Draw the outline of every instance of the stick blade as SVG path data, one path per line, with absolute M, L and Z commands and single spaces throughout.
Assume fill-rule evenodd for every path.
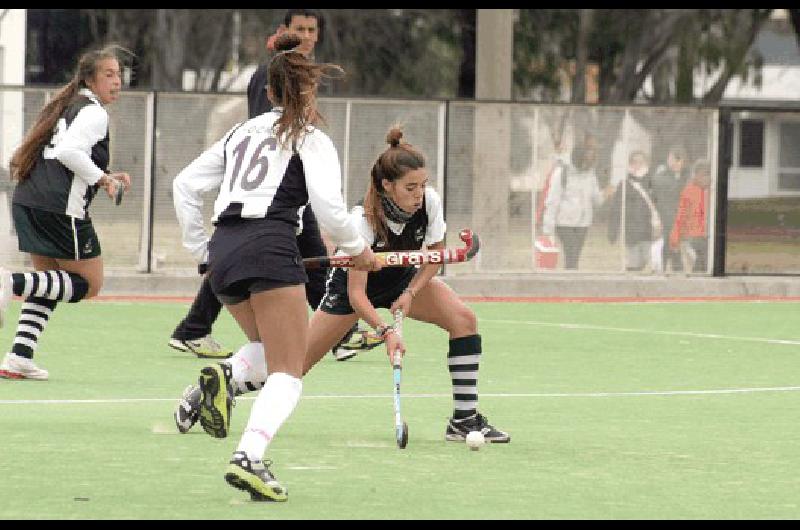
M 401 428 L 397 434 L 397 444 L 400 449 L 406 448 L 408 440 L 408 424 L 404 421 Z

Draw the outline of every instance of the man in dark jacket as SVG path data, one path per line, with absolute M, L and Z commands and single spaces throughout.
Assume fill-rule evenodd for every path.
M 665 237 L 669 235 L 674 223 L 677 212 L 680 194 L 687 183 L 688 175 L 686 168 L 686 150 L 681 146 L 671 146 L 668 155 L 666 165 L 659 166 L 652 180 L 652 198 L 660 215 Z M 656 272 L 666 271 L 669 266 L 672 271 L 682 271 L 682 266 L 679 252 L 672 249 L 665 242 L 662 247 L 662 269 Z

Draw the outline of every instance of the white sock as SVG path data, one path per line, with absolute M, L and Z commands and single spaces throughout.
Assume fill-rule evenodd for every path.
M 259 393 L 252 407 L 248 422 L 236 451 L 244 451 L 251 460 L 261 460 L 268 446 L 281 426 L 291 414 L 297 405 L 302 392 L 302 380 L 285 373 L 278 372 L 269 375 L 264 386 Z
M 237 395 L 258 390 L 263 387 L 267 377 L 267 371 L 265 354 L 262 342 L 250 342 L 241 347 L 228 361 L 232 369 L 232 379 Z

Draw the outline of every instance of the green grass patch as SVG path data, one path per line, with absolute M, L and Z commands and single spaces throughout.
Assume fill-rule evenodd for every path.
M 681 519 L 796 519 L 800 513 L 800 456 L 799 387 L 797 303 L 542 304 L 474 303 L 484 344 L 480 385 L 480 407 L 493 423 L 512 434 L 511 444 L 488 446 L 477 452 L 444 440 L 444 430 L 453 405 L 446 363 L 447 337 L 439 328 L 411 321 L 404 326 L 409 350 L 403 369 L 403 411 L 411 434 L 407 449 L 399 451 L 394 442 L 391 369 L 381 348 L 342 363 L 327 357 L 305 378 L 303 399 L 268 450 L 276 476 L 290 489 L 288 503 L 257 503 L 225 483 L 222 474 L 250 413 L 252 397 L 238 398 L 228 439 L 211 439 L 198 427 L 183 436 L 176 431 L 171 414 L 183 389 L 207 362 L 167 348 L 168 337 L 189 306 L 177 303 L 91 302 L 59 305 L 41 342 L 35 361 L 51 373 L 48 382 L 0 380 L 0 433 L 3 443 L 0 518 L 5 519 Z M 220 342 L 235 346 L 243 337 L 225 312 L 213 330 Z M 0 331 L 0 338 L 7 346 L 13 340 L 13 322 Z M 16 302 L 6 316 L 14 322 L 20 308 Z

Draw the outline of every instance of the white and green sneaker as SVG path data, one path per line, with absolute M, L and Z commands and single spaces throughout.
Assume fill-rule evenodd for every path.
M 243 451 L 235 451 L 227 468 L 224 478 L 232 487 L 249 492 L 253 501 L 269 501 L 282 502 L 288 500 L 288 490 L 279 483 L 269 469 L 272 462 L 268 460 L 263 462 L 256 460 L 251 461 Z
M 175 338 L 171 338 L 167 345 L 179 351 L 192 353 L 200 358 L 225 359 L 233 355 L 233 351 L 224 347 L 215 339 L 211 335 L 207 335 L 198 339 L 192 339 L 184 340 Z
M 356 323 L 348 332 L 340 342 L 332 349 L 332 353 L 337 361 L 344 361 L 353 357 L 359 352 L 368 351 L 384 343 L 384 339 L 377 337 L 368 329 L 360 329 Z
M 200 402 L 202 393 L 198 385 L 189 385 L 184 391 L 176 409 L 174 413 L 174 417 L 177 429 L 181 433 L 186 433 L 195 425 L 199 418 L 200 412 Z
M 224 438 L 228 436 L 231 411 L 234 404 L 234 392 L 231 381 L 232 377 L 232 368 L 227 362 L 220 362 L 202 368 L 198 383 L 201 394 L 200 399 L 199 420 L 204 430 L 210 435 L 217 438 Z

